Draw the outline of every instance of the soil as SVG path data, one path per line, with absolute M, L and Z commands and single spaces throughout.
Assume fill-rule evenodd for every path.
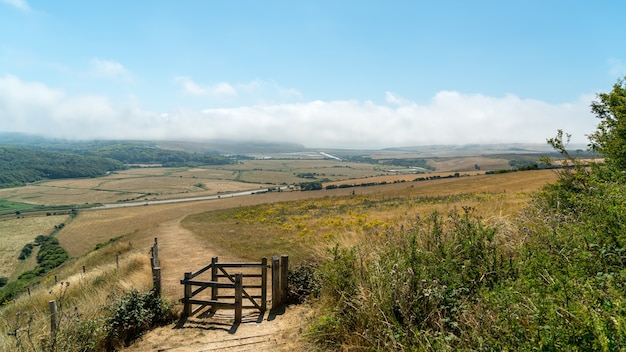
M 147 333 L 123 351 L 169 351 L 173 352 L 202 351 L 285 351 L 298 352 L 309 351 L 303 336 L 310 311 L 305 305 L 289 306 L 278 311 L 274 310 L 262 314 L 257 310 L 244 310 L 242 322 L 234 325 L 234 315 L 232 310 L 218 310 L 213 314 L 209 312 L 201 312 L 187 319 L 182 319 L 173 324 L 155 329 Z M 179 218 L 159 225 L 155 235 L 158 239 L 160 265 L 162 269 L 162 294 L 170 300 L 175 301 L 182 297 L 182 286 L 179 282 L 184 272 L 197 270 L 211 262 L 212 256 L 218 256 L 220 261 L 239 261 L 237 258 L 217 248 L 212 248 L 207 242 L 181 226 Z M 176 308 L 182 309 L 179 303 Z M 270 289 L 268 295 L 272 294 Z

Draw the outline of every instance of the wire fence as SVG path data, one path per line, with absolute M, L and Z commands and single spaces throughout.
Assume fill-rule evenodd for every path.
M 0 347 L 9 345 L 12 339 L 18 341 L 22 338 L 31 338 L 31 336 L 53 336 L 71 320 L 77 318 L 85 312 L 89 315 L 98 313 L 93 311 L 94 303 L 89 299 L 80 300 L 68 295 L 70 288 L 76 286 L 86 288 L 99 277 L 120 273 L 120 264 L 128 264 L 132 258 L 120 258 L 120 254 L 115 254 L 115 267 L 111 264 L 105 265 L 105 270 L 100 266 L 93 268 L 93 275 L 84 264 L 78 273 L 69 276 L 64 280 L 60 280 L 59 275 L 49 276 L 48 281 L 54 280 L 54 284 L 46 288 L 41 284 L 29 288 L 22 295 L 28 295 L 29 299 L 36 299 L 42 300 L 41 296 L 45 294 L 45 289 L 51 295 L 46 308 L 42 308 L 42 305 L 31 306 L 28 311 L 17 311 L 11 316 L 5 316 L 4 322 L 0 326 L 0 331 L 5 330 L 0 335 Z M 153 290 L 160 295 L 161 279 L 158 254 L 158 241 L 156 237 L 150 251 L 150 263 L 153 279 Z M 17 304 L 17 298 L 3 308 L 8 309 L 11 304 Z

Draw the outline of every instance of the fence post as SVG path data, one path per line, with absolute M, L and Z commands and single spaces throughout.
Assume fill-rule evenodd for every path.
M 51 300 L 50 302 L 49 300 L 50 317 L 50 321 L 51 329 L 50 327 L 51 337 L 54 339 L 56 335 L 57 329 L 57 307 L 56 302 L 55 300 Z
M 218 274 L 217 269 L 218 271 L 217 265 L 218 261 L 218 257 L 216 256 L 211 258 L 211 281 L 216 282 L 219 280 L 217 274 Z M 211 290 L 211 300 L 217 300 L 218 298 L 218 287 L 212 285 Z
M 192 272 L 185 272 L 184 275 L 184 299 L 183 317 L 187 317 L 191 316 L 192 306 L 190 302 L 188 301 L 191 299 L 192 289 L 191 285 L 187 283 L 192 277 Z
M 116 268 L 119 272 L 119 254 L 116 254 L 116 260 L 115 258 L 116 262 Z
M 262 271 L 261 276 L 261 311 L 265 313 L 267 306 L 267 259 L 268 258 L 264 257 L 261 262 L 262 266 L 261 267 Z
M 279 256 L 273 256 L 272 259 L 272 308 L 275 309 L 279 307 L 281 298 L 280 295 L 280 284 L 279 271 L 280 273 Z
M 288 295 L 288 268 L 289 264 L 288 255 L 282 255 L 280 265 L 281 267 L 280 278 L 281 304 L 286 304 Z
M 152 267 L 159 267 L 158 250 L 158 240 L 155 236 L 154 241 L 154 243 L 152 247 L 152 257 L 151 259 Z
M 153 282 L 153 289 L 157 296 L 161 296 L 161 271 L 160 267 L 154 267 L 152 268 Z
M 242 278 L 242 274 L 243 273 L 239 272 L 235 274 L 235 323 L 241 323 L 242 319 L 242 300 L 243 296 L 242 291 L 243 291 Z

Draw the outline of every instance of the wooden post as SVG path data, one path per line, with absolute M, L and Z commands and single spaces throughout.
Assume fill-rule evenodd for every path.
M 242 300 L 243 296 L 242 291 L 243 291 L 242 278 L 243 276 L 241 272 L 235 273 L 235 323 L 241 323 L 242 319 Z
M 119 272 L 119 254 L 116 254 L 116 268 Z
M 280 267 L 281 265 L 280 280 L 281 302 L 281 304 L 286 304 L 287 302 L 288 284 L 288 266 L 289 264 L 288 255 L 283 255 L 281 256 L 281 260 Z
M 30 298 L 31 296 L 31 290 L 29 286 L 28 288 L 28 294 Z
M 191 285 L 187 283 L 192 277 L 192 272 L 185 272 L 184 275 L 184 282 L 185 280 L 184 289 L 184 298 L 183 317 L 187 317 L 191 316 L 192 306 L 189 302 L 191 298 L 192 293 L 192 289 Z
M 278 256 L 273 256 L 272 259 L 272 308 L 274 309 L 279 307 L 281 303 L 280 290 L 280 279 L 279 275 L 280 271 L 279 258 Z
M 50 302 L 49 300 L 50 318 L 51 330 L 51 336 L 54 340 L 57 330 L 57 307 L 56 302 L 55 300 L 51 300 Z
M 155 267 L 159 267 L 158 250 L 158 240 L 155 236 L 154 241 L 154 243 L 152 249 L 152 266 Z
M 265 313 L 267 306 L 267 259 L 268 258 L 264 257 L 261 262 L 262 266 L 261 289 L 261 311 Z
M 55 273 L 54 278 L 55 284 L 58 283 L 58 277 Z
M 86 272 L 86 267 L 84 264 L 82 267 L 83 274 L 87 273 Z
M 152 267 L 153 283 L 153 288 L 155 293 L 159 296 L 161 295 L 161 271 L 160 267 L 154 267 L 153 269 Z
M 218 257 L 216 256 L 217 257 L 212 257 L 211 262 L 211 281 L 216 282 L 218 282 L 218 270 L 217 265 L 218 261 Z M 218 298 L 218 287 L 212 285 L 211 290 L 211 300 L 217 300 Z

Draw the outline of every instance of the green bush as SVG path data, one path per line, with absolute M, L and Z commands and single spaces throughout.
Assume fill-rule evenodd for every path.
M 169 304 L 153 292 L 148 292 L 142 293 L 136 290 L 133 290 L 126 293 L 115 301 L 110 309 L 110 316 L 106 322 L 107 329 L 106 336 L 106 344 L 111 348 L 121 345 L 127 346 L 144 332 L 149 329 L 172 321 L 174 317 L 173 313 Z
M 308 297 L 312 296 L 317 297 L 319 293 L 320 285 L 319 280 L 315 273 L 317 265 L 310 263 L 301 263 L 301 264 L 292 269 L 289 270 L 288 275 L 288 282 L 287 303 L 292 304 L 299 304 L 305 302 Z
M 24 260 L 29 257 L 32 253 L 34 246 L 32 243 L 25 244 L 21 251 L 19 256 L 18 257 L 19 260 Z
M 356 346 L 368 350 L 554 350 L 623 350 L 626 346 L 626 185 L 589 180 L 590 191 L 583 196 L 579 189 L 564 201 L 565 207 L 552 207 L 553 198 L 570 192 L 557 185 L 547 187 L 519 217 L 512 234 L 472 216 L 469 208 L 444 215 L 436 212 L 424 219 L 418 219 L 411 230 L 391 231 L 369 242 L 350 249 L 333 248 L 329 259 L 317 270 L 321 281 L 320 315 L 312 325 L 311 338 L 325 349 L 348 349 Z

